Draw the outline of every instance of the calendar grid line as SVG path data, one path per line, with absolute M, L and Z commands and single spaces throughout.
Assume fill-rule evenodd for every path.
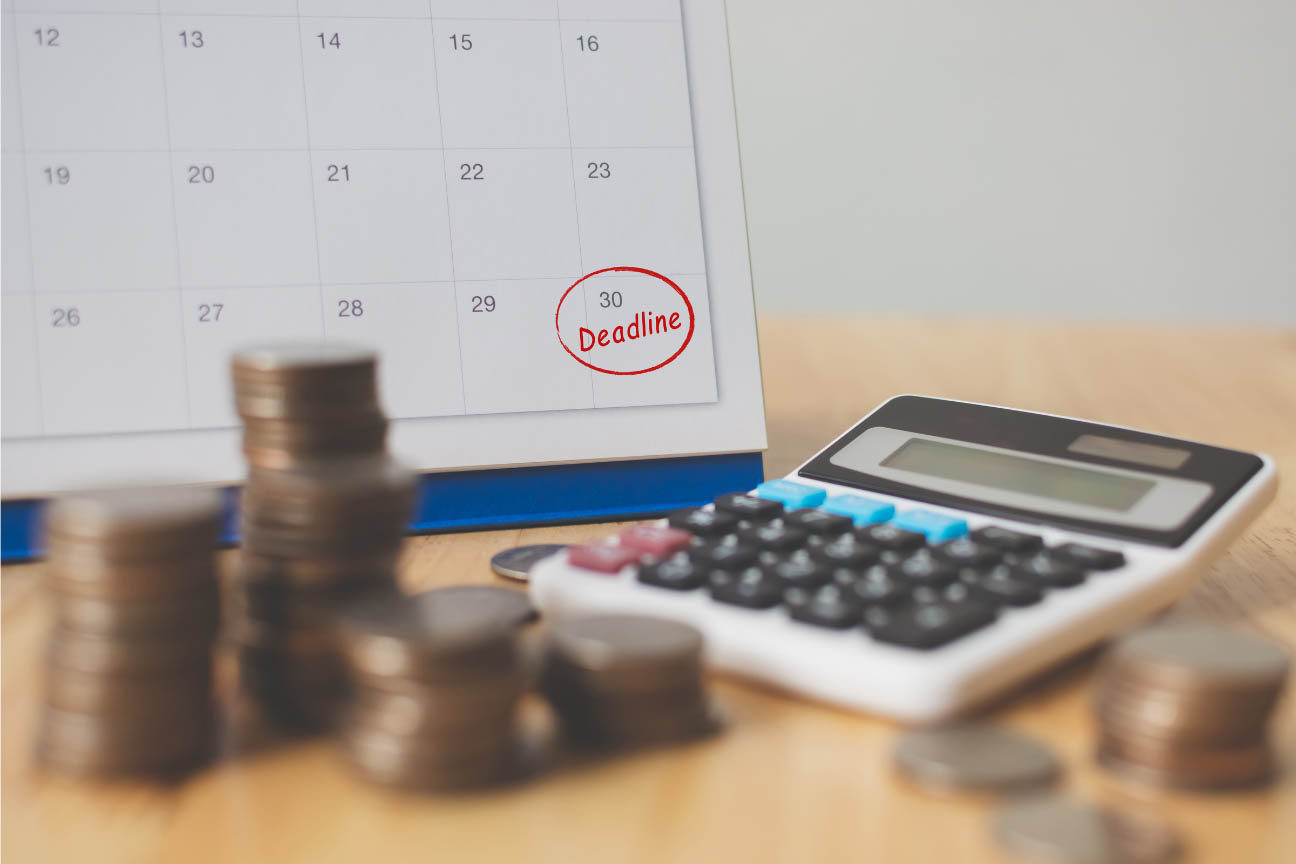
M 176 287 L 180 295 L 177 307 L 182 347 L 180 362 L 184 385 L 186 423 L 191 428 L 193 424 L 193 411 L 189 372 L 189 348 L 185 316 L 183 272 L 180 263 L 179 223 L 174 174 L 173 155 L 170 149 L 172 138 L 169 97 L 168 78 L 166 70 L 165 35 L 161 12 L 161 0 L 158 0 L 158 14 L 156 20 L 159 43 L 159 60 L 163 67 L 162 82 L 162 107 L 168 146 L 168 186 L 170 195 L 173 237 L 176 253 L 175 261 Z
M 579 199 L 574 162 L 573 132 L 571 118 L 569 89 L 567 84 L 566 51 L 565 41 L 562 37 L 562 23 L 561 10 L 555 5 L 559 35 L 560 60 L 562 67 L 564 110 L 568 135 L 569 162 L 571 162 L 573 203 L 576 222 L 576 234 L 579 259 L 582 276 L 585 272 L 583 241 L 582 243 Z M 587 370 L 592 405 L 597 409 L 598 405 L 592 370 Z M 589 319 L 588 296 L 588 283 L 581 285 L 581 291 L 587 324 Z
M 468 412 L 467 390 L 464 371 L 465 361 L 463 350 L 463 337 L 460 327 L 460 311 L 458 297 L 458 281 L 455 261 L 453 236 L 454 232 L 453 214 L 449 190 L 449 173 L 446 168 L 443 149 L 442 167 L 443 189 L 447 212 L 447 227 L 448 249 L 453 287 L 451 291 L 455 310 L 456 352 L 459 358 L 458 368 L 462 413 L 466 416 Z M 434 91 L 437 99 L 437 111 L 438 129 L 444 146 L 444 122 L 442 116 L 440 86 L 440 72 L 437 63 L 436 36 L 436 27 L 431 15 L 432 9 L 431 0 L 428 0 L 428 23 L 433 62 Z
M 227 284 L 213 285 L 167 285 L 151 287 L 130 287 L 107 289 L 50 290 L 41 292 L 11 292 L 18 293 L 43 294 L 50 296 L 103 295 L 149 293 L 170 294 L 179 291 L 191 292 L 218 291 L 250 291 L 320 287 L 372 287 L 424 285 L 431 286 L 482 285 L 505 282 L 533 282 L 552 281 L 572 283 L 585 274 L 566 274 L 544 276 L 459 278 L 450 280 L 442 279 L 391 280 L 373 281 L 345 281 L 323 280 L 319 282 Z M 707 275 L 704 271 L 690 272 L 667 271 L 661 274 L 672 278 L 703 277 Z M 605 278 L 635 278 L 629 275 L 608 274 Z
M 312 214 L 315 230 L 314 235 L 315 262 L 320 314 L 320 341 L 327 341 L 327 325 L 325 317 L 325 308 L 323 282 L 323 270 L 320 249 L 320 227 L 318 203 L 314 180 L 315 174 L 314 151 L 311 145 L 311 126 L 305 67 L 304 50 L 302 46 L 303 35 L 300 8 L 300 0 L 296 0 L 297 16 L 297 41 L 303 108 L 306 127 L 307 151 L 310 168 L 310 180 L 309 184 Z
M 125 10 L 104 11 L 94 10 L 68 10 L 54 11 L 30 8 L 20 9 L 9 10 L 14 14 L 41 14 L 62 16 L 125 17 L 157 17 L 186 19 L 203 18 L 249 19 L 267 21 L 339 20 L 344 21 L 423 21 L 429 18 L 434 21 L 464 21 L 488 23 L 526 23 L 549 22 L 556 18 L 518 17 L 447 16 L 433 14 L 430 9 L 428 16 L 370 15 L 307 15 L 259 14 L 243 12 L 232 13 L 215 11 L 193 12 L 141 12 Z M 562 19 L 573 22 L 606 23 L 675 23 L 678 18 L 620 18 L 581 17 Z
M 600 150 L 691 151 L 692 145 L 570 145 L 505 146 L 482 146 L 462 145 L 435 147 L 427 146 L 373 145 L 316 145 L 313 149 L 325 151 L 356 152 L 374 151 L 379 152 L 422 152 L 529 151 Z M 128 148 L 111 149 L 38 148 L 2 151 L 16 152 L 62 154 L 102 154 L 107 155 L 130 154 L 241 153 L 271 152 L 276 153 L 303 153 L 303 146 L 283 146 L 277 147 L 257 146 L 253 147 Z
M 27 241 L 28 269 L 28 293 L 31 298 L 31 319 L 34 350 L 33 362 L 37 385 L 35 389 L 37 426 L 41 435 L 45 435 L 44 402 L 44 389 L 41 369 L 39 315 L 36 299 L 35 260 L 34 240 L 30 228 L 32 221 L 32 194 L 26 145 L 27 125 L 22 100 L 19 96 L 17 109 L 22 131 L 22 153 L 24 201 L 29 227 Z M 14 65 L 17 93 L 22 94 L 21 64 L 16 56 Z M 4 14 L 10 16 L 10 23 L 16 38 L 16 15 L 11 11 Z

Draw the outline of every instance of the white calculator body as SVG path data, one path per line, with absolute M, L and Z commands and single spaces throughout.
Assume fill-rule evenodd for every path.
M 1266 457 L 1083 420 L 908 394 L 890 399 L 792 473 L 744 494 L 724 495 L 707 507 L 677 511 L 661 522 L 633 526 L 604 543 L 572 548 L 541 563 L 531 573 L 531 596 L 547 616 L 608 612 L 645 614 L 689 622 L 704 633 L 710 665 L 803 696 L 917 723 L 959 714 L 1170 603 L 1191 585 L 1273 498 L 1277 483 L 1275 465 Z

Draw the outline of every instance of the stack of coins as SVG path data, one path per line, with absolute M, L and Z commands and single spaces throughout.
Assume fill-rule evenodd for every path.
M 500 588 L 464 586 L 438 589 L 411 597 L 376 597 L 350 606 L 341 614 L 341 632 L 354 698 L 342 727 L 341 743 L 346 758 L 363 776 L 382 784 L 429 791 L 485 786 L 517 776 L 522 767 L 516 710 L 527 686 L 517 644 L 521 625 L 536 615 L 525 594 Z
M 1260 783 L 1272 776 L 1273 758 L 1267 735 L 1268 722 L 1288 674 L 1288 654 L 1282 646 L 1252 634 L 1204 624 L 1172 623 L 1143 628 L 1119 640 L 1103 660 L 1098 677 L 1095 708 L 1099 729 L 1098 754 L 1101 763 L 1128 776 L 1161 785 L 1185 788 L 1226 788 Z
M 335 607 L 366 592 L 394 592 L 397 555 L 412 505 L 415 475 L 390 461 L 385 451 L 386 421 L 378 405 L 375 354 L 352 348 L 319 345 L 253 349 L 236 354 L 232 363 L 236 407 L 245 424 L 244 450 L 251 466 L 241 502 L 242 551 L 239 572 L 226 587 L 227 645 L 237 654 L 241 686 L 276 720 L 299 729 L 331 727 L 345 695 L 345 676 L 336 634 Z
M 680 623 L 647 617 L 610 615 L 560 620 L 551 629 L 543 676 L 544 691 L 559 717 L 566 735 L 574 744 L 597 747 L 634 747 L 695 739 L 715 729 L 714 716 L 708 699 L 701 664 L 703 642 L 699 631 Z
M 380 453 L 384 451 L 387 423 L 378 402 L 376 382 L 376 355 L 369 350 L 337 345 L 300 344 L 259 348 L 237 352 L 232 363 L 236 407 L 244 423 L 244 452 L 250 464 L 257 468 L 287 469 L 328 460 Z
M 61 498 L 50 507 L 47 520 L 47 577 L 54 601 L 55 622 L 47 657 L 44 712 L 36 750 L 46 763 L 65 770 L 101 774 L 169 773 L 194 765 L 210 753 L 213 731 L 212 652 L 220 618 L 213 553 L 220 526 L 221 502 L 216 490 L 175 487 L 92 493 Z

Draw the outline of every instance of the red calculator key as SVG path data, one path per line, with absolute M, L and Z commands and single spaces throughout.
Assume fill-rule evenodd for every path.
M 665 558 L 689 546 L 692 540 L 692 533 L 680 529 L 648 524 L 638 524 L 625 529 L 620 535 L 621 545 L 658 558 Z
M 571 548 L 568 553 L 570 566 L 606 573 L 617 573 L 626 565 L 638 562 L 642 553 L 630 547 L 606 544 L 591 544 Z

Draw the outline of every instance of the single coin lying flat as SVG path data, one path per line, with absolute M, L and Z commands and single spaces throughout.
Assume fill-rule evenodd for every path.
M 1060 774 L 1060 766 L 1053 753 L 1036 740 L 1011 731 L 990 726 L 969 725 L 956 727 L 919 730 L 908 733 L 899 740 L 893 752 L 894 763 L 901 772 L 922 785 L 939 789 L 1003 790 L 1045 786 Z
M 528 580 L 531 569 L 539 562 L 568 548 L 566 544 L 537 544 L 517 547 L 499 552 L 492 557 L 490 564 L 492 571 L 501 577 L 524 582 Z

